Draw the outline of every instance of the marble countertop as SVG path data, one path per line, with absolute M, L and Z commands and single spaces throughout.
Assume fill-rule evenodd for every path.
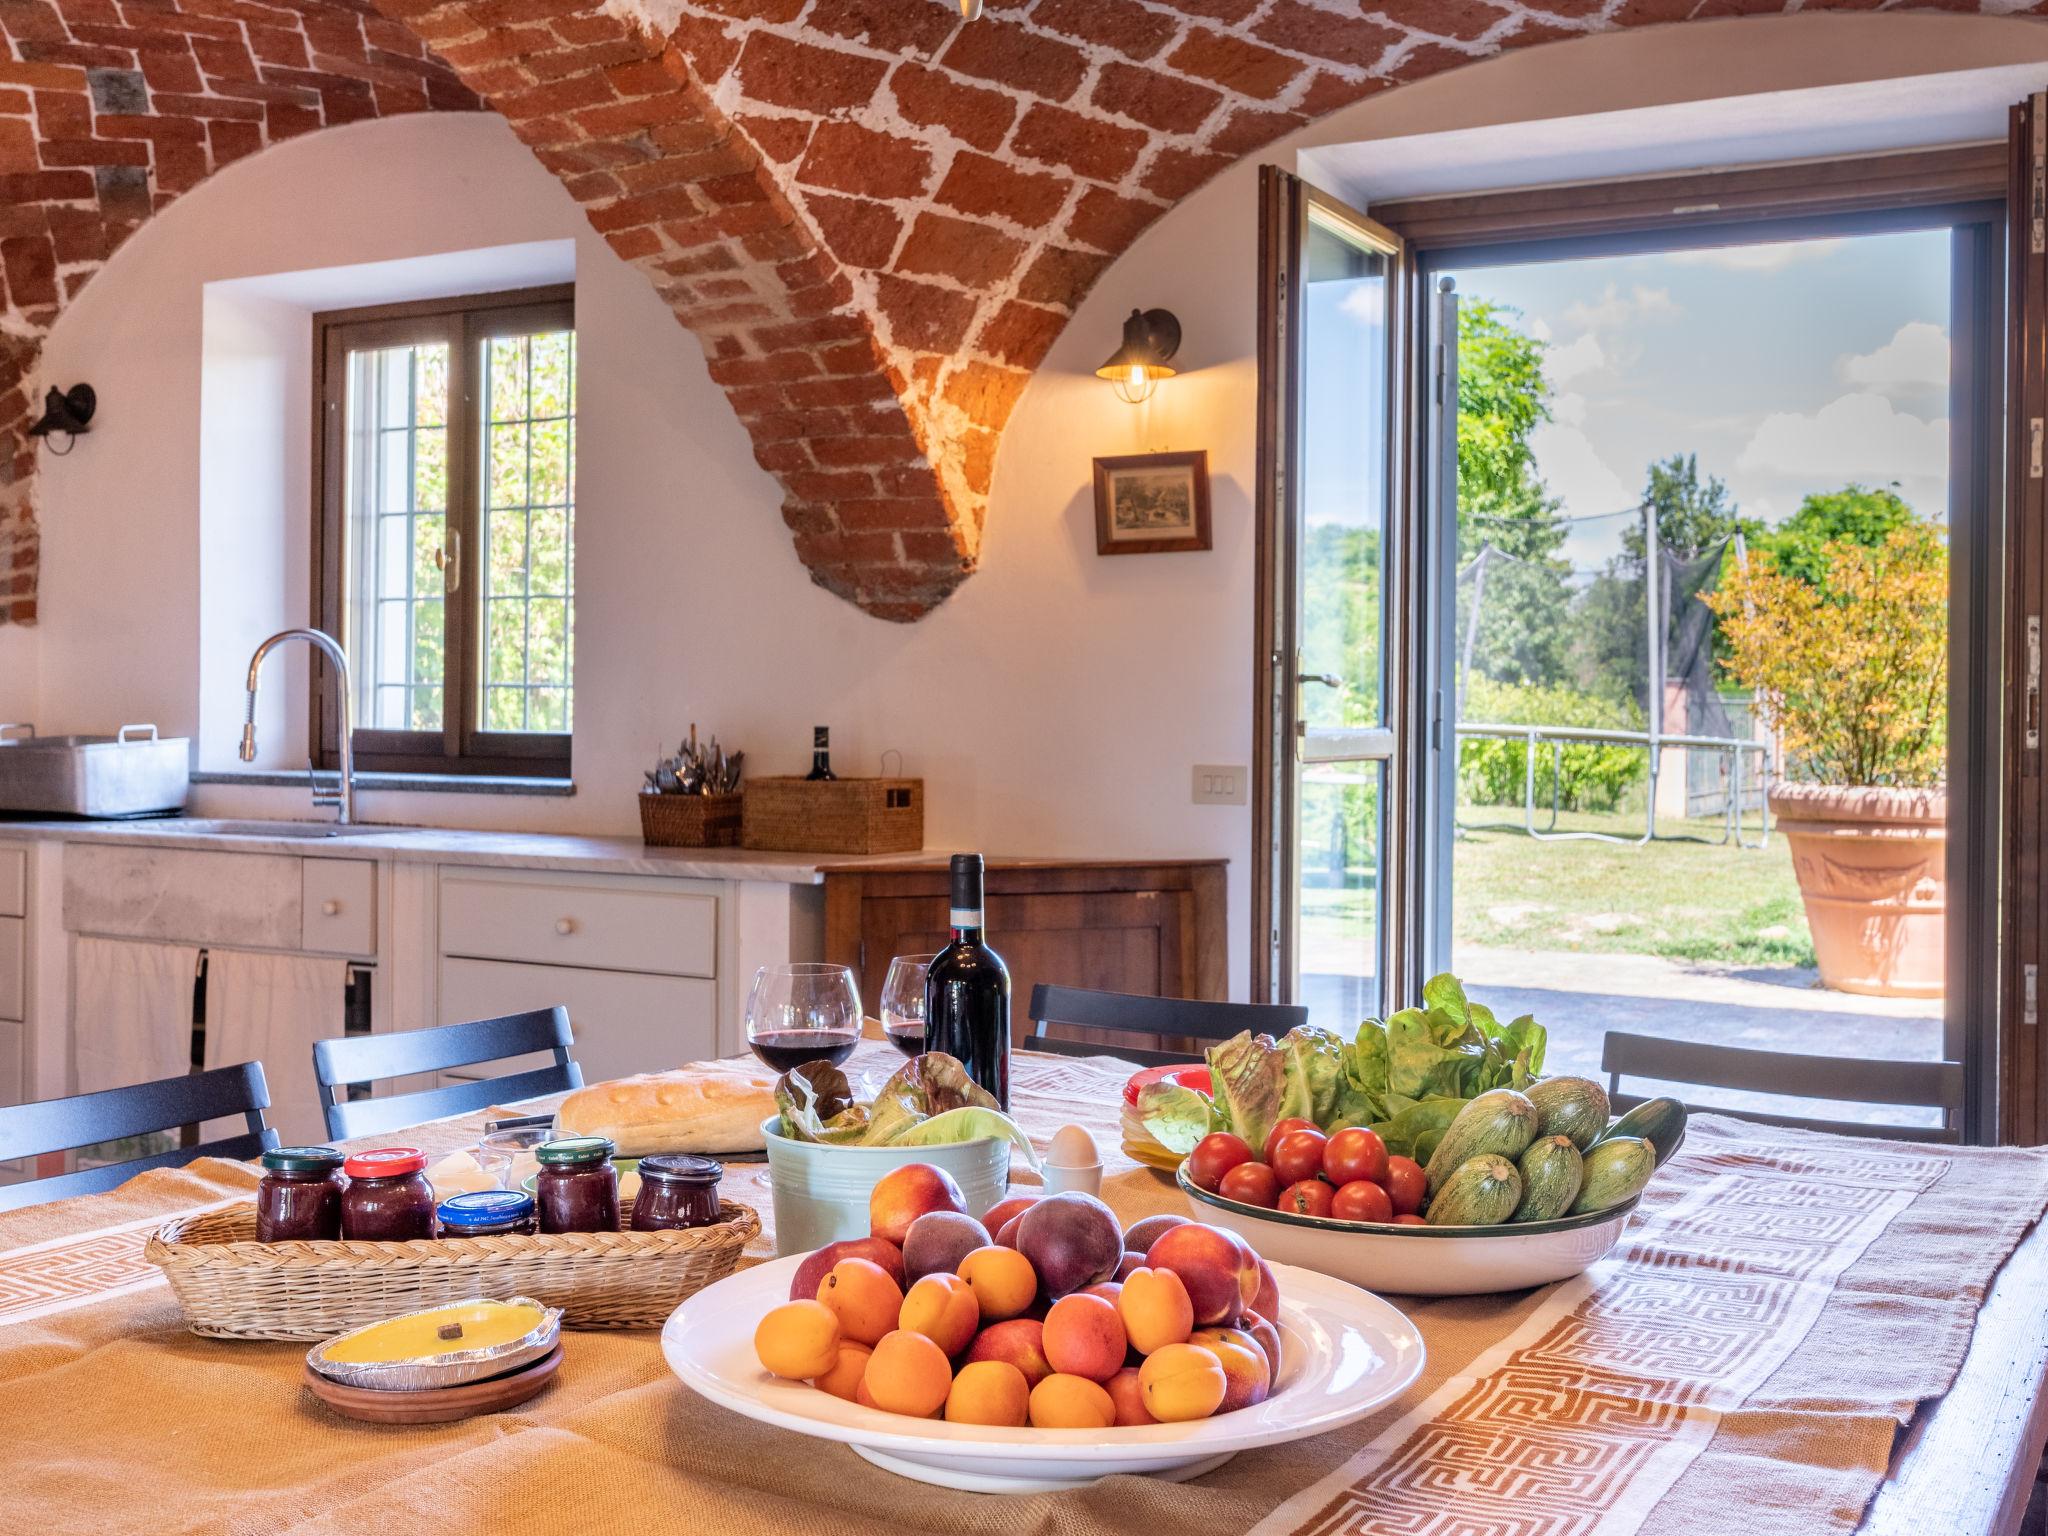
M 10 839 L 249 852 L 432 863 L 810 885 L 822 882 L 821 868 L 898 863 L 906 856 L 649 847 L 636 838 L 359 824 L 340 836 L 325 835 L 330 823 L 234 820 L 224 830 L 218 820 L 165 818 L 130 821 L 0 820 L 0 843 Z

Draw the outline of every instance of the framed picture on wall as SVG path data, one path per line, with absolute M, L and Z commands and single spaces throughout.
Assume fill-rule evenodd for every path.
M 1211 550 L 1212 546 L 1211 514 L 1206 450 L 1098 457 L 1094 461 L 1094 491 L 1098 555 L 1109 555 Z

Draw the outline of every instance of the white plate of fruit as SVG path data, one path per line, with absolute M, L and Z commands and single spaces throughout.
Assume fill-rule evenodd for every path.
M 1178 1481 L 1211 1470 L 1238 1452 L 1322 1433 L 1362 1418 L 1409 1388 L 1423 1367 L 1424 1343 L 1411 1322 L 1376 1296 L 1325 1275 L 1267 1264 L 1225 1228 L 1159 1215 L 1122 1229 L 1106 1203 L 1079 1192 L 1007 1200 L 988 1213 L 988 1226 L 967 1215 L 943 1170 L 912 1164 L 876 1185 L 872 1234 L 742 1271 L 691 1295 L 668 1320 L 661 1339 L 670 1368 L 696 1392 L 742 1415 L 848 1446 L 874 1464 L 921 1481 L 977 1492 L 1031 1492 L 1074 1487 L 1114 1473 L 1146 1473 Z

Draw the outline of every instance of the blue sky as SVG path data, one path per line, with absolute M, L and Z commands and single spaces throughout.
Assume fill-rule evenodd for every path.
M 1720 475 L 1744 511 L 1774 524 L 1795 511 L 1803 495 L 1848 483 L 1893 484 L 1921 512 L 1940 518 L 1946 511 L 1949 235 L 1939 230 L 1477 269 L 1456 273 L 1459 292 L 1513 305 L 1523 330 L 1545 340 L 1554 419 L 1531 438 L 1541 475 L 1569 517 L 1614 511 L 1637 501 L 1649 463 L 1675 452 L 1697 452 L 1702 475 Z M 1616 521 L 1588 525 L 1567 549 L 1575 564 L 1593 563 L 1612 551 Z

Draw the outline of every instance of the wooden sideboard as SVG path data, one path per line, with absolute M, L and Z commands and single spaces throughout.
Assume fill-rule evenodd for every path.
M 1036 982 L 1207 1001 L 1227 999 L 1226 860 L 1111 861 L 990 858 L 987 864 L 986 895 L 989 941 L 1003 957 L 1011 974 L 1013 1034 L 1029 1034 L 1028 1003 Z M 854 967 L 870 1011 L 878 1000 L 889 961 L 896 954 L 936 952 L 948 939 L 948 859 L 918 854 L 887 865 L 824 866 L 826 960 Z

